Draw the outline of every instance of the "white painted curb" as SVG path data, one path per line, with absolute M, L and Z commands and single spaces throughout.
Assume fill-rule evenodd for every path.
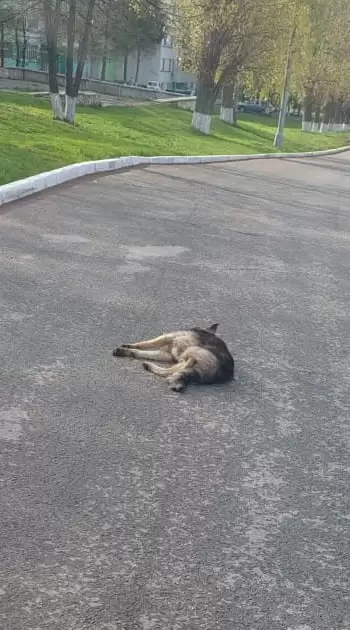
M 242 155 L 218 155 L 196 156 L 166 156 L 144 157 L 132 156 L 77 163 L 36 175 L 0 186 L 0 206 L 7 203 L 35 194 L 44 190 L 84 176 L 115 171 L 136 166 L 157 164 L 162 165 L 176 164 L 178 165 L 241 161 L 261 159 L 275 159 L 298 158 L 324 156 L 349 151 L 350 146 L 322 151 L 298 153 L 277 153 Z

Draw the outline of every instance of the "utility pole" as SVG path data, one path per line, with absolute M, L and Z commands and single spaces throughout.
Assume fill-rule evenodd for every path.
M 284 132 L 289 96 L 289 90 L 291 75 L 292 68 L 293 46 L 295 36 L 296 32 L 296 25 L 294 25 L 290 38 L 288 48 L 285 72 L 283 90 L 281 106 L 279 116 L 278 125 L 274 141 L 274 146 L 278 148 L 282 147 L 284 139 Z

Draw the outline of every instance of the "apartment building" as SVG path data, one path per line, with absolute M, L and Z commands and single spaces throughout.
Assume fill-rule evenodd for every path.
M 116 54 L 108 59 L 105 70 L 105 80 L 122 82 L 126 73 L 126 82 L 146 85 L 148 81 L 156 81 L 162 89 L 171 90 L 190 91 L 194 88 L 196 80 L 192 74 L 183 71 L 181 65 L 181 59 L 176 50 L 171 37 L 167 35 L 159 45 L 154 46 L 153 50 L 142 52 L 138 60 L 137 50 L 129 54 L 127 59 L 125 72 L 125 57 Z M 47 69 L 47 61 L 46 44 L 43 21 L 34 13 L 26 19 L 26 37 L 27 41 L 26 54 L 26 67 L 33 69 L 43 70 Z M 16 66 L 17 53 L 14 28 L 6 31 L 5 52 L 5 67 Z M 101 79 L 102 63 L 102 58 L 96 54 L 87 58 L 84 70 L 84 76 L 96 79 Z M 64 48 L 61 48 L 58 60 L 58 72 L 65 73 L 66 59 Z M 20 40 L 23 34 L 19 31 Z

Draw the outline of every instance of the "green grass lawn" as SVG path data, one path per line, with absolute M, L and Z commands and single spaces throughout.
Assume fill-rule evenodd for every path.
M 60 122 L 53 121 L 49 103 L 21 93 L 0 92 L 0 184 L 2 184 L 71 163 L 113 157 L 131 155 L 149 156 L 158 155 L 243 154 L 273 152 L 273 140 L 277 122 L 275 118 L 241 114 L 237 127 L 233 128 L 219 121 L 218 117 L 213 118 L 213 134 L 207 138 L 190 129 L 191 113 L 168 106 L 151 105 L 134 107 L 97 108 L 79 107 L 77 111 L 77 125 L 72 127 Z M 350 133 L 320 135 L 300 132 L 299 122 L 292 120 L 287 125 L 284 151 L 293 152 L 324 149 L 350 145 Z

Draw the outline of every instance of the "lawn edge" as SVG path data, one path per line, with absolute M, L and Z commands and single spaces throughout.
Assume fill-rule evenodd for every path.
M 114 158 L 76 163 L 8 183 L 0 186 L 0 206 L 38 193 L 73 180 L 90 175 L 95 175 L 108 172 L 112 172 L 127 168 L 157 164 L 162 165 L 173 165 L 208 164 L 220 162 L 229 162 L 262 159 L 276 159 L 299 158 L 325 156 L 350 151 L 350 146 L 338 148 L 318 151 L 291 153 L 273 153 L 238 155 L 214 155 L 192 156 L 156 156 L 152 157 L 134 156 Z

